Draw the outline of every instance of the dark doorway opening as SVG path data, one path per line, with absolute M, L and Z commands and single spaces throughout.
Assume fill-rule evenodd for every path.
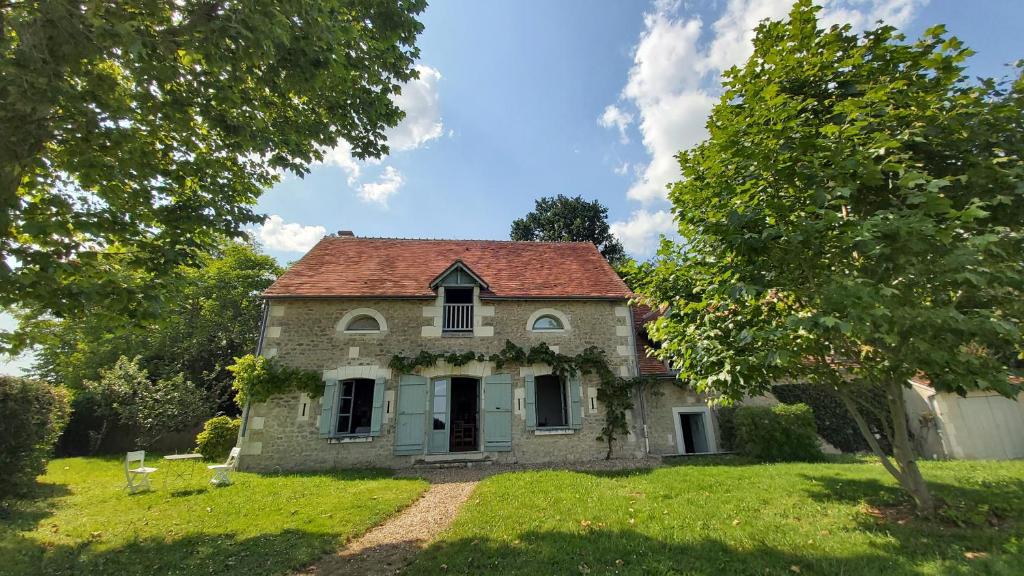
M 457 377 L 451 379 L 451 420 L 449 452 L 462 452 L 477 451 L 479 447 L 480 428 L 479 423 L 479 380 L 472 378 L 461 378 Z
M 684 453 L 688 454 L 703 453 L 710 452 L 704 415 L 701 413 L 680 413 L 679 416 L 683 441 Z

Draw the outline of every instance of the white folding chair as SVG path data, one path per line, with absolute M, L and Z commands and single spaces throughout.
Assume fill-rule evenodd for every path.
M 159 469 L 145 466 L 145 451 L 133 451 L 127 452 L 125 460 L 126 488 L 130 493 L 134 493 L 140 490 L 147 490 L 151 489 L 148 476 Z
M 214 472 L 214 476 L 211 480 L 211 484 L 218 486 L 223 486 L 231 484 L 231 480 L 229 474 L 236 467 L 238 458 L 240 451 L 239 447 L 232 448 L 226 461 L 224 464 L 208 465 L 208 469 Z

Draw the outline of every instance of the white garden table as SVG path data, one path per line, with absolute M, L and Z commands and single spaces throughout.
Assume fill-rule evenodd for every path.
M 186 467 L 178 465 L 174 466 L 167 466 L 168 470 L 164 477 L 165 490 L 172 474 L 179 481 L 187 482 L 192 479 L 197 461 L 203 458 L 202 454 L 192 453 L 186 454 L 173 454 L 162 457 L 170 463 L 174 463 L 178 461 L 184 461 L 189 462 L 189 466 Z

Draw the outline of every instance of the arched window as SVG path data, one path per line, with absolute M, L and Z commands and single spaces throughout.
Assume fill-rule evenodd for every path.
M 360 315 L 352 319 L 345 328 L 346 331 L 355 332 L 376 332 L 381 330 L 380 323 L 373 317 L 369 315 Z
M 563 330 L 564 328 L 563 324 L 557 317 L 550 315 L 544 315 L 537 318 L 532 325 L 532 330 L 536 331 L 540 331 Z

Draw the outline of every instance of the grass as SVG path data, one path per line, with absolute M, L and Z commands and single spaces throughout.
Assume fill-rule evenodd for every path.
M 507 473 L 483 481 L 451 527 L 413 563 L 407 574 L 633 574 L 637 575 L 694 574 L 879 575 L 1024 574 L 1024 462 L 928 462 L 922 467 L 937 496 L 949 503 L 941 519 L 930 522 L 907 518 L 907 502 L 877 461 L 848 459 L 824 464 L 745 465 L 737 460 L 695 460 L 646 472 L 599 474 L 558 471 Z
M 117 459 L 73 458 L 52 461 L 34 498 L 10 502 L 0 507 L 0 575 L 19 576 L 77 574 L 129 576 L 163 574 L 280 574 L 306 565 L 388 517 L 417 498 L 428 487 L 424 481 L 394 479 L 381 471 L 349 471 L 332 473 L 265 476 L 234 472 L 232 486 L 217 488 L 209 486 L 205 468 L 196 472 L 187 489 L 173 483 L 165 491 L 161 477 L 168 463 L 153 458 L 150 465 L 163 468 L 152 477 L 155 491 L 128 495 L 124 490 L 123 463 Z

